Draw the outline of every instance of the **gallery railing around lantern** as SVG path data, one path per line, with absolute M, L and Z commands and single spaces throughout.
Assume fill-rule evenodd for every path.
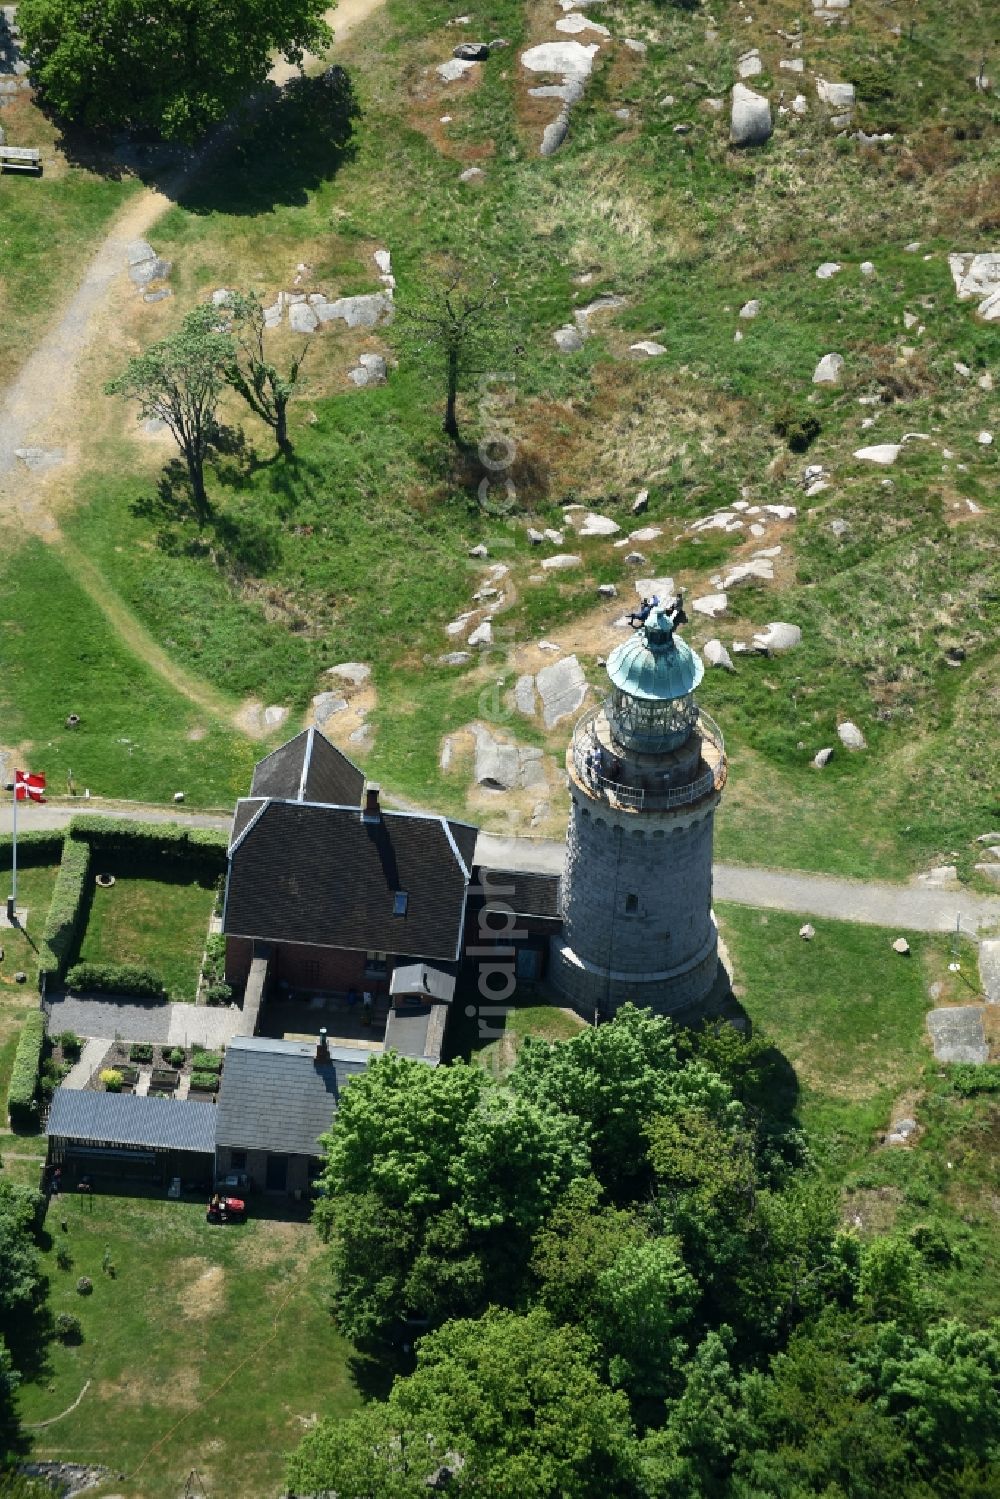
M 707 713 L 699 710 L 696 728 L 715 763 L 706 765 L 693 780 L 678 786 L 656 785 L 654 776 L 648 773 L 626 780 L 606 774 L 604 767 L 607 751 L 594 729 L 598 719 L 606 713 L 603 702 L 590 709 L 577 721 L 572 738 L 572 756 L 575 773 L 581 784 L 591 792 L 606 797 L 611 804 L 631 811 L 664 810 L 692 804 L 722 787 L 726 776 L 725 746 L 721 728 Z M 702 765 L 709 758 L 703 754 Z

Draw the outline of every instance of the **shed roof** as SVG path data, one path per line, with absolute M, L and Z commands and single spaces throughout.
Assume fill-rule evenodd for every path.
M 168 1098 L 67 1089 L 61 1086 L 54 1092 L 46 1130 L 47 1135 L 71 1140 L 175 1150 L 214 1155 L 217 1108 L 213 1104 Z
M 354 1047 L 329 1047 L 330 1063 L 317 1065 L 315 1044 L 275 1040 L 263 1037 L 235 1037 L 229 1042 L 216 1113 L 216 1137 L 218 1145 L 283 1154 L 319 1156 L 318 1138 L 329 1129 L 337 1110 L 341 1090 L 351 1078 L 364 1071 L 373 1053 Z
M 395 966 L 390 982 L 390 995 L 419 995 L 443 1002 L 449 1002 L 453 999 L 456 983 L 455 975 L 428 964 L 409 964 Z

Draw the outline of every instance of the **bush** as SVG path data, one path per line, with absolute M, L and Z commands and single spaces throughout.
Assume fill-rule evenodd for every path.
M 222 1058 L 221 1053 L 213 1051 L 194 1051 L 191 1061 L 192 1070 L 196 1072 L 211 1072 L 218 1073 L 222 1066 Z
M 178 1046 L 170 1049 L 165 1055 L 166 1059 L 170 1066 L 176 1069 L 181 1069 L 184 1065 L 186 1058 L 186 1054 L 184 1048 Z
M 121 1072 L 113 1068 L 101 1069 L 99 1076 L 100 1081 L 108 1093 L 120 1093 L 123 1085 L 123 1078 Z
M 79 1344 L 82 1340 L 82 1326 L 79 1318 L 73 1314 L 62 1312 L 57 1315 L 55 1321 L 55 1330 L 57 1338 L 64 1344 Z
M 72 1068 L 68 1062 L 59 1062 L 48 1056 L 43 1062 L 40 1073 L 39 1086 L 40 1096 L 46 1101 L 50 1101 L 54 1092 Z
M 56 1251 L 56 1262 L 59 1269 L 65 1271 L 69 1271 L 72 1267 L 74 1262 L 70 1250 L 64 1245 L 60 1245 Z
M 774 416 L 773 422 L 774 430 L 785 439 L 790 450 L 797 453 L 805 452 L 823 429 L 821 423 L 815 413 L 798 410 L 788 404 L 778 409 Z
M 68 835 L 64 840 L 62 857 L 43 933 L 39 956 L 39 980 L 63 976 L 79 937 L 87 881 L 90 870 L 91 854 L 88 843 Z
M 40 1010 L 29 1014 L 25 1021 L 16 1050 L 8 1093 L 8 1110 L 12 1126 L 16 1129 L 31 1129 L 37 1122 L 37 1101 L 40 1065 L 44 1041 L 45 1027 L 44 1016 Z
M 66 1031 L 55 1038 L 63 1053 L 64 1058 L 71 1063 L 75 1062 L 79 1059 L 83 1045 L 82 1038 L 70 1031 Z
M 67 986 L 71 989 L 104 993 L 159 998 L 164 998 L 164 985 L 162 977 L 153 969 L 139 965 L 81 962 L 73 966 L 66 975 Z
M 190 1080 L 190 1088 L 197 1091 L 214 1092 L 218 1090 L 220 1083 L 219 1074 L 211 1072 L 192 1072 Z
M 950 1082 L 955 1091 L 964 1096 L 972 1096 L 976 1094 L 1000 1092 L 1000 1065 L 954 1064 L 950 1071 Z
M 154 1050 L 152 1043 L 133 1043 L 129 1049 L 129 1057 L 132 1062 L 139 1063 L 151 1064 L 153 1060 Z
M 224 934 L 214 933 L 208 937 L 203 966 L 203 973 L 207 982 L 215 982 L 224 980 L 226 952 L 226 939 Z
M 76 1290 L 81 1295 L 88 1295 L 92 1293 L 93 1287 L 91 1279 L 86 1276 L 81 1276 L 76 1283 Z
M 233 996 L 232 988 L 228 983 L 222 982 L 208 984 L 204 991 L 205 1003 L 210 1006 L 222 1006 L 231 1003 Z

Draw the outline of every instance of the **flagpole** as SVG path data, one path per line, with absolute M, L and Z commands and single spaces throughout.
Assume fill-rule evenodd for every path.
M 17 894 L 17 807 L 18 801 L 17 774 L 15 770 L 15 780 L 13 794 L 12 848 L 12 893 L 8 902 L 8 919 L 12 925 L 16 924 Z

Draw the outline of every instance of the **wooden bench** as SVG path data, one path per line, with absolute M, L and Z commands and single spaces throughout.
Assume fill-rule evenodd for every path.
M 0 173 L 7 171 L 16 171 L 37 173 L 41 172 L 40 150 L 33 148 L 23 148 L 0 145 Z

